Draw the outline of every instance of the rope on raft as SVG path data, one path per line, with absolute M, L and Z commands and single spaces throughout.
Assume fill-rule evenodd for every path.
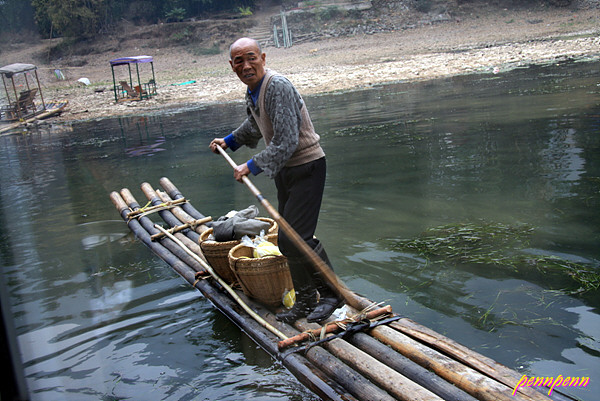
M 151 207 L 152 200 L 142 207 L 136 210 L 132 210 L 127 216 L 128 222 L 135 218 L 139 218 L 145 216 L 149 214 L 171 209 L 180 204 L 189 202 L 186 198 L 182 198 L 172 201 L 164 202 L 160 204 Z
M 168 232 L 172 234 L 182 231 L 186 229 L 190 229 L 193 231 L 195 231 L 197 227 L 209 222 L 213 220 L 211 216 L 191 221 L 186 223 L 182 225 L 176 226 L 166 230 Z M 151 241 L 155 241 L 165 236 L 165 234 L 160 232 L 151 236 Z
M 311 341 L 317 341 L 317 335 L 322 341 L 327 334 L 333 333 L 340 329 L 347 331 L 351 325 L 359 322 L 374 321 L 388 316 L 393 313 L 390 305 L 377 309 L 373 309 L 380 304 L 373 303 L 363 310 L 352 317 L 339 321 L 329 323 L 318 329 L 308 330 L 288 339 L 283 340 L 278 343 L 279 350 L 283 350 L 285 348 L 306 340 Z
M 364 319 L 359 321 L 348 322 L 345 329 L 342 331 L 325 337 L 326 330 L 326 326 L 323 326 L 323 330 L 322 338 L 316 341 L 310 342 L 302 346 L 291 348 L 281 354 L 280 359 L 283 360 L 292 353 L 301 352 L 307 353 L 310 348 L 338 338 L 344 338 L 347 336 L 374 328 L 381 325 L 386 325 L 390 323 L 403 318 L 402 316 L 398 315 L 374 321 L 368 319 Z

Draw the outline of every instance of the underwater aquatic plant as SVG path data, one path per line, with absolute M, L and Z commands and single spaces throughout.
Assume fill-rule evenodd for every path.
M 561 278 L 568 277 L 576 284 L 575 288 L 569 286 L 563 290 L 572 294 L 598 290 L 600 286 L 600 272 L 591 264 L 566 260 L 556 256 L 541 255 L 525 252 L 535 231 L 534 227 L 525 224 L 512 226 L 500 223 L 465 223 L 463 224 L 453 224 L 430 228 L 417 238 L 394 241 L 394 248 L 402 251 L 413 252 L 437 262 L 449 262 L 454 263 L 477 264 L 507 268 L 518 274 L 527 275 L 534 273 L 540 274 L 547 279 L 557 276 Z

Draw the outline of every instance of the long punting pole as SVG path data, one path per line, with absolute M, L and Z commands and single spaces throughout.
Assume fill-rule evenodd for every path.
M 247 176 L 243 176 L 242 179 L 244 183 L 256 197 L 261 204 L 279 225 L 280 227 L 302 253 L 308 258 L 336 292 L 340 296 L 350 305 L 356 309 L 363 310 L 369 306 L 371 302 L 358 296 L 347 288 L 336 275 L 314 251 L 300 236 L 278 212 L 253 184 Z M 226 152 L 226 151 L 218 145 L 217 148 L 230 165 L 235 169 L 237 165 Z
M 255 187 L 247 176 L 243 176 L 242 181 L 251 190 L 258 200 L 278 223 L 299 249 L 308 257 L 327 280 L 346 301 L 351 306 L 359 310 L 365 309 L 370 302 L 363 298 L 359 297 L 342 284 L 335 274 L 302 239 Z M 454 356 L 459 356 L 461 361 L 468 364 L 468 369 L 478 373 L 475 377 L 479 380 L 479 372 L 496 379 L 509 388 L 515 388 L 519 380 L 517 373 L 495 362 L 489 363 L 482 363 L 478 360 L 490 360 L 470 350 L 465 354 L 466 347 L 457 348 L 453 345 L 457 343 L 438 334 L 429 339 L 428 344 L 438 348 L 438 340 L 442 340 L 443 350 Z M 498 392 L 512 396 L 503 386 L 496 387 L 494 381 L 490 380 L 491 389 L 481 388 L 475 385 L 467 386 L 464 390 L 471 394 L 477 394 L 479 399 L 488 400 L 497 399 Z M 518 389 L 525 399 L 538 401 L 549 400 L 545 395 L 531 388 L 523 387 Z M 407 319 L 403 319 L 392 324 L 400 330 L 404 330 L 407 325 L 402 320 L 409 320 L 408 326 L 416 327 L 418 331 L 431 333 L 432 331 Z M 221 154 L 234 169 L 237 165 L 222 147 L 216 146 Z M 448 372 L 448 379 L 460 387 L 463 380 L 450 372 Z M 374 332 L 389 329 L 386 327 L 372 329 Z M 423 340 L 428 336 L 422 334 L 418 339 Z M 399 347 L 398 351 L 400 352 L 405 347 Z M 495 395 L 488 395 L 493 391 Z

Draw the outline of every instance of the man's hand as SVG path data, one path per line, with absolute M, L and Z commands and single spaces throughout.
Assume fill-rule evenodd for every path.
M 224 140 L 223 138 L 216 138 L 212 140 L 209 146 L 209 147 L 213 153 L 219 154 L 217 147 L 220 147 L 224 149 L 227 149 L 227 145 Z
M 235 167 L 234 172 L 234 178 L 239 182 L 243 182 L 243 177 L 249 175 L 250 171 L 246 163 L 245 163 Z

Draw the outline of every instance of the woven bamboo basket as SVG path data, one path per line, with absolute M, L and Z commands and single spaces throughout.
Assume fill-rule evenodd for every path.
M 241 242 L 238 240 L 219 242 L 207 239 L 213 233 L 213 229 L 209 228 L 200 235 L 199 242 L 203 253 L 210 265 L 221 278 L 230 284 L 236 281 L 236 278 L 230 268 L 228 257 L 229 251 Z M 255 219 L 269 222 L 271 225 L 267 234 L 269 235 L 277 233 L 278 227 L 277 223 L 273 219 L 267 218 L 259 217 Z
M 260 258 L 253 258 L 253 248 L 240 244 L 233 247 L 229 253 L 229 260 L 230 266 L 242 288 L 244 294 L 266 305 L 273 306 L 278 306 L 282 304 L 282 300 L 284 293 L 292 289 L 293 285 L 286 256 L 267 256 Z M 272 243 L 277 244 L 277 235 L 271 235 L 266 238 Z

